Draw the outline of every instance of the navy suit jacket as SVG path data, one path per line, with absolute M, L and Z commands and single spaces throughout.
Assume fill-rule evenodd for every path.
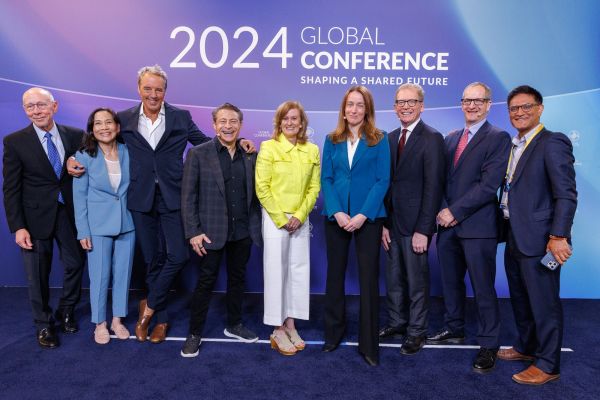
M 196 145 L 211 140 L 201 132 L 193 121 L 189 111 L 176 108 L 165 102 L 165 130 L 164 134 L 154 150 L 138 131 L 139 113 L 141 104 L 127 110 L 118 113 L 121 123 L 121 135 L 128 147 L 130 159 L 130 181 L 128 200 L 128 209 L 147 213 L 153 205 L 156 185 L 157 180 L 164 201 L 169 210 L 179 210 L 181 206 L 181 181 L 183 174 L 183 154 L 188 143 Z
M 346 140 L 335 145 L 327 135 L 323 150 L 323 159 L 321 177 L 322 192 L 324 196 L 324 209 L 322 214 L 328 216 L 331 221 L 334 214 L 341 211 L 352 217 L 360 213 L 364 215 L 370 220 L 386 216 L 384 198 L 389 185 L 390 167 L 390 154 L 387 134 L 383 133 L 384 137 L 375 146 L 368 146 L 366 139 L 361 137 L 350 168 L 349 163 Z
M 438 131 L 426 124 L 421 119 L 412 132 L 398 161 L 398 144 L 402 129 L 401 127 L 391 132 L 388 137 L 391 154 L 391 183 L 386 200 L 386 204 L 388 211 L 388 226 L 392 231 L 392 236 L 411 236 L 416 232 L 430 236 L 435 233 L 436 225 L 436 216 L 440 206 L 444 187 L 445 167 L 444 138 Z
M 461 135 L 464 129 L 453 131 L 445 138 L 447 171 L 446 183 L 442 205 L 442 209 L 448 207 L 458 223 L 455 227 L 449 229 L 455 229 L 458 236 L 462 238 L 498 238 L 498 218 L 500 218 L 498 200 L 498 190 L 505 176 L 511 143 L 511 139 L 509 134 L 486 121 L 468 143 L 455 168 L 453 163 L 454 155 Z
M 204 242 L 203 245 L 208 249 L 217 250 L 222 248 L 227 241 L 228 233 L 228 218 L 227 199 L 224 178 L 215 143 L 216 138 L 211 141 L 195 147 L 188 152 L 185 163 L 182 190 L 182 217 L 186 240 L 201 234 L 206 234 L 212 243 Z M 245 169 L 246 178 L 247 206 L 249 221 L 249 231 L 252 241 L 258 246 L 262 245 L 260 204 L 254 191 L 256 154 L 242 153 Z
M 114 236 L 134 230 L 133 220 L 131 214 L 127 208 L 127 195 L 130 179 L 129 169 L 130 169 L 127 147 L 123 144 L 118 144 L 118 153 L 121 172 L 121 180 L 116 193 L 110 183 L 106 162 L 100 149 L 95 158 L 84 152 L 77 152 L 76 159 L 85 167 L 86 171 L 80 178 L 73 181 L 73 196 L 75 211 L 75 219 L 78 239 L 90 238 L 92 234 L 98 236 Z
M 545 253 L 550 234 L 557 236 L 570 238 L 572 225 L 577 205 L 577 196 L 572 145 L 569 139 L 563 134 L 543 129 L 528 145 L 518 162 L 510 187 L 508 202 L 511 230 L 514 236 L 517 249 L 522 253 L 528 256 L 541 256 Z
M 14 232 L 23 228 L 27 229 L 33 239 L 48 239 L 54 230 L 58 206 L 58 193 L 61 192 L 73 225 L 72 178 L 66 171 L 64 161 L 60 179 L 57 178 L 41 143 L 32 124 L 25 128 L 4 137 L 3 176 L 4 206 L 10 231 Z M 79 129 L 56 124 L 65 152 L 65 161 L 76 152 L 81 143 L 84 132 Z

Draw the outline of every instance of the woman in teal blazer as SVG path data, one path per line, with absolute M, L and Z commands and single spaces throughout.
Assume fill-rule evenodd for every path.
M 100 108 L 93 111 L 88 120 L 87 129 L 88 133 L 80 150 L 76 155 L 77 160 L 85 167 L 86 173 L 79 178 L 73 180 L 73 191 L 76 225 L 79 239 L 83 248 L 88 251 L 88 265 L 90 280 L 91 321 L 97 325 L 94 334 L 96 343 L 105 344 L 110 340 L 106 319 L 107 293 L 112 273 L 112 317 L 111 329 L 119 339 L 127 339 L 130 333 L 120 320 L 127 315 L 128 292 L 134 251 L 135 236 L 132 218 L 127 208 L 127 192 L 129 185 L 129 157 L 126 145 L 117 142 L 120 127 L 118 117 L 112 109 Z
M 354 236 L 358 263 L 360 292 L 359 339 L 359 352 L 368 364 L 374 366 L 378 364 L 378 310 L 379 294 L 378 281 L 380 245 L 383 223 L 386 213 L 383 200 L 388 189 L 390 176 L 390 152 L 386 134 L 375 127 L 375 115 L 372 95 L 365 86 L 354 86 L 347 91 L 341 104 L 337 127 L 324 141 L 321 183 L 324 199 L 325 231 L 328 263 L 325 305 L 325 341 L 323 352 L 334 351 L 341 341 L 345 330 L 345 276 L 350 241 Z

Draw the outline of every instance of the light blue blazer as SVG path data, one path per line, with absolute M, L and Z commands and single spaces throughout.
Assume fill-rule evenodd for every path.
M 129 156 L 126 145 L 118 143 L 118 149 L 121 172 L 121 180 L 116 194 L 110 184 L 105 160 L 100 149 L 96 157 L 92 157 L 88 154 L 80 151 L 76 153 L 76 159 L 85 167 L 86 171 L 79 179 L 73 179 L 73 195 L 77 236 L 79 240 L 96 236 L 114 236 L 135 230 L 131 214 L 127 208 L 127 192 L 130 180 Z
M 376 146 L 368 146 L 366 139 L 361 137 L 350 168 L 349 163 L 346 140 L 335 145 L 327 135 L 323 149 L 323 157 L 321 177 L 321 185 L 324 198 L 324 208 L 322 213 L 332 220 L 335 213 L 342 211 L 352 217 L 360 213 L 366 216 L 371 221 L 377 218 L 386 217 L 386 211 L 384 205 L 384 199 L 390 183 L 390 152 L 386 132 L 383 137 Z

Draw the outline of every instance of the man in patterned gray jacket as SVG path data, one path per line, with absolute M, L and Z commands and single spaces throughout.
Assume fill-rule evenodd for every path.
M 222 257 L 225 253 L 228 279 L 226 297 L 228 320 L 224 334 L 244 342 L 255 342 L 259 337 L 243 326 L 241 319 L 242 299 L 244 291 L 246 266 L 250 256 L 252 242 L 258 246 L 262 245 L 260 206 L 255 194 L 254 181 L 256 153 L 246 154 L 240 146 L 238 138 L 244 116 L 238 107 L 225 103 L 213 111 L 213 126 L 217 134 L 213 140 L 195 147 L 188 152 L 184 167 L 182 186 L 182 215 L 185 234 L 194 252 L 201 257 L 198 282 L 191 301 L 191 313 L 188 336 L 181 352 L 182 357 L 193 357 L 197 356 L 212 290 L 216 281 Z

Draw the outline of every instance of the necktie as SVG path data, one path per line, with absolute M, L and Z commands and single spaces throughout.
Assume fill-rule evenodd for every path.
M 55 174 L 59 180 L 61 175 L 62 167 L 62 162 L 57 148 L 52 140 L 52 135 L 50 132 L 46 132 L 45 137 L 47 140 L 47 149 L 48 157 L 53 169 Z M 59 192 L 58 200 L 60 203 L 64 203 L 64 200 L 60 191 Z
M 455 168 L 461 156 L 468 143 L 468 139 L 469 131 L 466 127 L 460 139 L 456 149 L 453 162 L 454 166 Z
M 408 129 L 404 128 L 406 129 L 402 129 L 402 134 L 398 143 L 398 148 L 396 162 L 396 166 L 399 162 L 399 160 L 405 146 L 406 140 L 406 135 L 408 131 Z

